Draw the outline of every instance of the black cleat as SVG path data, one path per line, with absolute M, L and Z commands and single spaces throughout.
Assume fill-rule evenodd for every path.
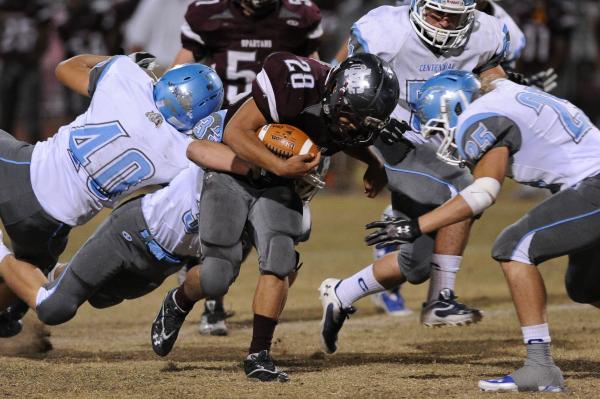
M 151 337 L 152 347 L 155 353 L 160 356 L 165 356 L 169 354 L 177 338 L 180 329 L 188 313 L 180 309 L 175 302 L 174 298 L 174 294 L 177 289 L 176 287 L 168 292 L 163 302 L 160 310 L 152 325 L 151 332 Z
M 222 303 L 215 300 L 206 300 L 204 306 L 204 312 L 202 313 L 199 325 L 199 332 L 204 335 L 225 336 L 228 334 L 228 329 L 225 320 L 228 316 L 223 307 Z
M 12 337 L 20 333 L 23 328 L 23 324 L 21 320 L 14 320 L 9 313 L 5 312 L 0 312 L 0 338 L 7 338 Z
M 335 289 L 340 280 L 331 278 L 323 281 L 319 287 L 320 299 L 323 309 L 323 314 L 320 326 L 320 337 L 321 347 L 324 352 L 330 354 L 334 353 L 337 349 L 337 345 L 338 333 L 341 329 L 346 319 L 352 314 L 356 312 L 355 308 L 351 306 L 347 308 L 343 308 L 341 303 L 336 294 Z
M 451 289 L 445 288 L 440 291 L 438 299 L 424 304 L 421 313 L 421 323 L 429 327 L 452 326 L 460 326 L 478 323 L 483 317 L 483 313 L 478 309 L 472 308 L 456 300 L 457 298 Z
M 289 377 L 287 373 L 280 371 L 276 366 L 272 358 L 269 354 L 267 350 L 263 350 L 257 353 L 249 354 L 244 361 L 244 368 L 247 378 L 255 379 L 266 382 L 270 381 L 287 382 L 289 381 Z

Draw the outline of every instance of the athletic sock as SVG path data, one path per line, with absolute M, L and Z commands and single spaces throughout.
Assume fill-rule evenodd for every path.
M 430 283 L 428 292 L 427 301 L 430 302 L 438 299 L 439 293 L 442 289 L 447 288 L 454 290 L 455 286 L 456 275 L 460 268 L 460 264 L 463 256 L 458 256 L 437 254 L 433 254 L 431 262 L 431 270 Z
M 253 325 L 253 334 L 248 353 L 250 354 L 257 353 L 263 350 L 270 351 L 273 335 L 278 321 L 258 314 L 254 314 Z
M 340 281 L 340 282 L 335 289 L 336 294 L 344 308 L 349 307 L 356 301 L 361 298 L 368 295 L 385 290 L 385 289 L 375 278 L 373 272 L 373 265 L 371 264 L 349 278 Z
M 551 341 L 548 324 L 544 322 L 544 324 L 529 326 L 521 327 L 524 341 L 525 344 L 546 343 L 550 343 Z
M 550 341 L 545 343 L 534 343 L 526 345 L 527 353 L 527 358 L 526 365 L 550 366 L 554 365 L 550 350 Z
M 186 295 L 184 291 L 183 285 L 180 285 L 173 294 L 173 298 L 177 307 L 184 312 L 187 313 L 194 307 L 195 302 Z
M 0 262 L 8 255 L 12 255 L 12 253 L 8 247 L 1 241 L 0 242 Z M 0 234 L 0 241 L 2 237 Z

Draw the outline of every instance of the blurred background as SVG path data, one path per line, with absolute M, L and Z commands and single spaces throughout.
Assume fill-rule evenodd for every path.
M 87 100 L 61 86 L 54 77 L 54 67 L 62 60 L 80 53 L 117 54 L 145 50 L 155 54 L 162 65 L 169 65 L 180 47 L 179 29 L 187 6 L 193 0 L 0 0 L 0 128 L 14 134 L 17 138 L 30 142 L 42 140 L 53 134 L 59 126 L 71 120 L 87 108 Z M 507 10 L 525 34 L 527 44 L 516 67 L 518 71 L 529 75 L 552 66 L 559 74 L 559 83 L 553 94 L 567 98 L 585 111 L 596 124 L 600 125 L 600 101 L 597 96 L 600 90 L 600 0 L 503 0 L 496 2 Z M 351 24 L 371 9 L 384 4 L 409 3 L 408 1 L 319 0 L 315 2 L 321 7 L 325 32 L 320 53 L 322 60 L 330 61 L 347 38 Z M 330 187 L 339 191 L 350 190 L 348 183 L 352 168 L 344 158 L 334 159 L 333 173 L 329 178 Z

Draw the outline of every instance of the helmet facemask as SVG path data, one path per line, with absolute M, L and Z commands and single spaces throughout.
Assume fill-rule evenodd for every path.
M 389 66 L 376 56 L 369 54 L 359 54 L 348 59 L 332 70 L 327 78 L 326 93 L 322 102 L 322 113 L 328 124 L 332 141 L 347 146 L 368 146 L 374 142 L 380 130 L 384 128 L 389 120 L 389 116 L 396 104 L 399 90 L 397 78 Z
M 474 19 L 474 13 L 476 5 L 474 0 L 412 0 L 410 11 L 410 21 L 413 28 L 419 37 L 428 44 L 441 50 L 445 50 L 462 47 L 467 42 Z M 452 28 L 447 28 L 438 27 L 427 21 L 428 17 L 434 20 L 445 18 L 452 22 Z
M 460 158 L 455 140 L 455 134 L 459 117 L 469 105 L 473 101 L 480 96 L 481 83 L 473 74 L 463 71 L 457 71 L 449 70 L 430 78 L 423 86 L 415 107 L 415 111 L 421 125 L 421 134 L 427 139 L 438 137 L 441 142 L 436 153 L 438 158 L 449 164 L 462 166 L 466 163 Z

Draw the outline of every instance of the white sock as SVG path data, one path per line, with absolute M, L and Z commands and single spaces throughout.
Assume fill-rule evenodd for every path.
M 12 253 L 8 247 L 2 243 L 0 241 L 0 262 L 8 255 L 12 255 Z
M 352 276 L 340 282 L 336 289 L 336 294 L 340 300 L 344 308 L 350 306 L 359 299 L 370 294 L 383 291 L 384 287 L 379 284 L 375 278 L 373 272 L 373 265 L 371 264 Z
M 444 288 L 448 288 L 454 290 L 456 275 L 460 268 L 460 264 L 463 256 L 458 256 L 437 254 L 433 254 L 431 262 L 431 269 L 430 282 L 427 300 L 429 302 L 438 299 L 439 292 Z
M 551 341 L 548 324 L 544 322 L 544 324 L 529 326 L 521 327 L 524 341 L 525 344 L 544 343 L 550 343 Z

